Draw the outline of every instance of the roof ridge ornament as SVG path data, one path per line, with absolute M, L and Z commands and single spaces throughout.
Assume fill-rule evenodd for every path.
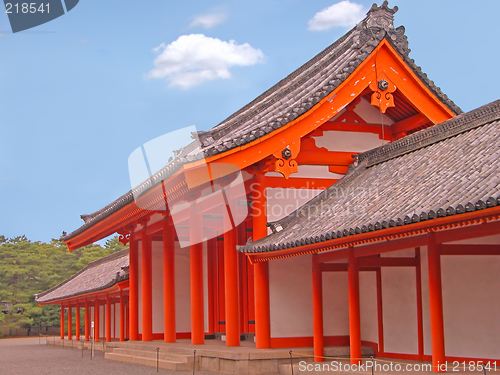
M 372 6 L 368 12 L 366 17 L 363 23 L 368 29 L 373 27 L 377 28 L 381 28 L 387 31 L 394 29 L 394 14 L 398 11 L 398 7 L 394 6 L 392 9 L 388 7 L 388 1 L 384 1 L 380 7 L 375 3 Z

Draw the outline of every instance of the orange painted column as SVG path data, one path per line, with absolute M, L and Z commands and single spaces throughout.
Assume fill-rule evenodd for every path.
M 138 328 L 139 324 L 138 319 L 138 310 L 139 306 L 138 295 L 138 279 L 139 275 L 138 262 L 138 241 L 131 238 L 129 246 L 129 324 L 130 340 L 137 341 L 139 337 L 138 334 Z
M 80 306 L 78 301 L 76 301 L 76 305 L 75 324 L 75 329 L 76 341 L 80 341 Z
M 313 302 L 313 337 L 314 357 L 314 361 L 319 362 L 324 362 L 324 338 L 323 315 L 323 305 L 322 282 L 322 276 L 321 265 L 317 260 L 317 255 L 312 255 L 312 284 L 313 290 L 312 294 Z
M 105 323 L 106 329 L 106 342 L 111 342 L 111 302 L 109 296 L 109 294 L 106 298 L 106 315 L 105 319 L 106 325 Z
M 271 348 L 270 329 L 270 312 L 269 289 L 269 267 L 268 262 L 259 262 L 254 264 L 254 287 L 255 309 L 255 320 L 256 348 L 261 349 Z M 253 240 L 255 241 L 264 237 L 267 235 L 266 189 L 264 176 L 261 174 L 256 174 L 253 182 L 251 186 L 252 192 L 253 218 Z
M 191 343 L 194 345 L 204 344 L 204 304 L 203 281 L 203 257 L 202 234 L 203 230 L 202 223 L 202 213 L 197 214 L 195 202 L 191 204 L 190 223 L 190 277 L 191 299 Z
M 175 304 L 175 231 L 172 223 L 170 217 L 165 217 L 163 225 L 163 288 L 164 318 L 164 342 L 169 343 L 176 342 L 176 327 Z
M 120 291 L 119 310 L 119 340 L 121 341 L 125 341 L 125 299 L 123 293 L 123 291 Z
M 351 364 L 361 364 L 361 339 L 360 316 L 360 304 L 359 281 L 359 271 L 358 260 L 355 256 L 352 248 L 349 253 L 348 274 L 348 285 L 349 307 L 349 319 L 350 341 L 350 350 Z
M 141 249 L 141 278 L 142 310 L 142 341 L 152 341 L 152 260 L 151 241 L 151 237 L 146 234 L 145 227 L 142 232 Z
M 68 327 L 67 332 L 68 340 L 71 340 L 72 338 L 72 309 L 70 304 L 68 307 Z
M 99 342 L 99 317 L 99 302 L 97 296 L 96 297 L 96 298 L 94 306 L 94 340 L 95 342 Z
M 429 292 L 430 314 L 432 353 L 432 363 L 434 372 L 441 372 L 441 366 L 443 366 L 443 371 L 446 363 L 445 354 L 444 324 L 442 294 L 441 269 L 439 245 L 435 241 L 434 234 L 430 233 L 427 245 L 428 251 Z
M 60 321 L 60 339 L 63 340 L 64 338 L 64 326 L 65 320 L 64 311 L 64 307 L 62 303 L 61 304 Z
M 226 333 L 226 346 L 239 346 L 240 344 L 239 306 L 238 289 L 238 267 L 236 247 L 237 243 L 237 229 L 231 229 L 232 225 L 226 214 L 227 222 L 224 223 L 224 270 L 225 292 L 225 311 Z
M 84 316 L 85 336 L 85 341 L 89 341 L 90 337 L 90 309 L 87 298 L 85 301 L 85 310 Z

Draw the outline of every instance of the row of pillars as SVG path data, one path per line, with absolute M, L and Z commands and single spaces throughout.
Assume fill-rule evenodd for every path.
M 441 265 L 439 247 L 435 242 L 434 235 L 430 232 L 427 245 L 428 252 L 429 294 L 432 352 L 432 364 L 435 371 L 439 371 L 439 365 L 446 363 L 445 352 L 443 307 L 442 298 Z M 354 249 L 350 249 L 348 260 L 348 292 L 349 314 L 350 352 L 351 364 L 361 364 L 361 335 L 360 312 L 359 269 L 358 259 L 355 255 Z M 313 340 L 315 361 L 320 362 L 324 361 L 323 303 L 321 263 L 317 261 L 317 255 L 313 255 L 312 269 L 313 301 Z
M 191 343 L 195 345 L 205 344 L 204 319 L 203 245 L 200 239 L 202 232 L 202 215 L 196 211 L 194 202 L 191 206 L 190 225 L 190 237 L 192 244 L 190 248 Z M 237 230 L 233 228 L 224 232 L 224 264 L 226 327 L 226 346 L 240 346 L 239 306 L 238 301 L 238 273 L 236 248 L 237 242 Z M 175 251 L 174 247 L 175 233 L 171 218 L 166 215 L 163 225 L 163 266 L 164 342 L 171 343 L 176 341 L 175 300 Z M 268 262 L 254 264 L 255 316 L 256 348 L 270 348 L 269 275 Z M 141 267 L 142 341 L 149 341 L 153 340 L 152 323 L 152 263 L 151 236 L 147 234 L 144 226 L 141 236 Z M 138 239 L 133 237 L 130 242 L 129 290 L 130 328 L 130 340 L 139 340 L 139 298 Z M 253 214 L 253 236 L 255 240 L 265 237 L 267 233 L 267 225 L 265 185 L 263 175 L 256 175 L 253 202 L 252 206 L 257 214 Z M 229 222 L 224 227 L 232 228 Z
M 83 306 L 77 300 L 75 311 L 76 340 L 80 341 L 80 326 L 81 320 L 80 309 L 84 306 L 84 340 L 89 342 L 91 335 L 91 314 L 90 312 L 91 306 L 88 300 L 86 300 Z M 119 306 L 119 337 L 120 341 L 125 341 L 125 296 L 121 291 L 120 295 Z M 111 342 L 111 328 L 112 324 L 111 313 L 111 300 L 109 296 L 107 296 L 105 306 L 105 336 L 106 342 Z M 100 337 L 99 328 L 100 323 L 99 300 L 96 296 L 94 303 L 94 329 L 93 336 L 95 341 L 99 341 Z M 67 336 L 68 340 L 71 340 L 73 335 L 72 328 L 72 307 L 68 305 L 67 324 Z M 64 330 L 65 316 L 64 305 L 61 303 L 60 328 L 60 338 L 64 340 Z

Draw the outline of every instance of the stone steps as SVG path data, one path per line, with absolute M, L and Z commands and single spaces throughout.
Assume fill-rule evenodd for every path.
M 157 367 L 157 360 L 152 358 L 134 356 L 125 354 L 113 353 L 106 353 L 105 356 L 106 359 L 111 360 L 129 363 L 133 363 L 147 366 L 152 367 Z M 164 369 L 175 371 L 183 371 L 192 370 L 192 366 L 188 363 L 182 362 L 178 362 L 160 359 L 158 362 L 158 367 Z

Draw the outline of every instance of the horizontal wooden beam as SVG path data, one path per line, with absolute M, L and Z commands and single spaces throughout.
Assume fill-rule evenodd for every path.
M 318 189 L 323 190 L 329 187 L 334 183 L 338 181 L 338 179 L 300 178 L 293 178 L 293 174 L 292 177 L 288 179 L 281 177 L 274 177 L 266 176 L 265 180 L 267 188 L 284 188 L 291 189 L 289 188 L 298 189 Z
M 400 121 L 392 125 L 392 131 L 394 135 L 401 132 L 407 132 L 424 125 L 429 122 L 428 118 L 419 113 L 415 115 Z
M 358 154 L 355 152 L 343 152 L 329 151 L 324 148 L 320 148 L 316 150 L 304 150 L 300 151 L 296 159 L 296 160 L 299 165 L 318 165 L 347 166 L 353 163 L 354 159 L 352 157 L 353 154 Z
M 425 246 L 427 242 L 427 235 L 418 235 L 409 237 L 392 240 L 389 240 L 373 244 L 360 246 L 355 248 L 355 257 L 363 257 L 385 253 L 390 252 L 407 249 L 413 248 L 421 246 Z
M 373 269 L 377 269 L 383 267 L 416 267 L 419 261 L 414 257 L 364 257 L 359 259 L 359 266 L 361 270 L 366 269 L 372 270 Z M 348 267 L 347 263 L 321 263 L 321 270 L 324 272 L 336 272 L 347 271 Z
M 442 244 L 440 247 L 441 255 L 500 255 L 500 244 L 498 245 L 493 244 L 489 245 L 485 244 Z

